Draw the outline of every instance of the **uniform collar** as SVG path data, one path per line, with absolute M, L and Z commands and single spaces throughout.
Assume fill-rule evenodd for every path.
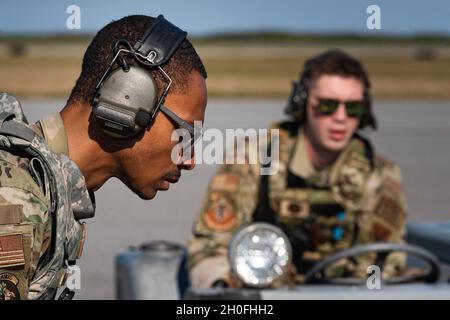
M 95 213 L 95 198 L 94 193 L 87 190 L 86 185 L 85 179 L 82 173 L 79 168 L 74 161 L 70 160 L 65 154 L 61 154 L 61 158 L 63 162 L 66 174 L 68 188 L 70 193 L 71 208 L 73 212 L 74 216 L 76 220 L 82 219 L 89 218 L 93 217 Z
M 373 150 L 368 140 L 356 134 L 354 136 L 350 141 L 348 145 L 341 153 L 335 161 L 330 165 L 320 169 L 315 168 L 309 159 L 305 145 L 305 135 L 303 127 L 299 127 L 298 134 L 296 139 L 295 148 L 289 162 L 289 171 L 296 176 L 301 177 L 318 186 L 325 186 L 330 184 L 334 177 L 340 170 L 344 162 L 349 160 L 349 156 L 354 157 L 363 158 L 370 163 L 373 156 Z
M 300 177 L 307 178 L 318 174 L 321 170 L 317 170 L 312 164 L 307 154 L 307 151 L 305 145 L 305 136 L 304 132 L 303 127 L 299 127 L 298 133 L 296 141 L 295 148 L 289 163 L 289 170 L 295 175 Z
M 55 113 L 55 114 L 45 117 L 39 121 L 33 126 L 36 132 L 42 136 L 45 140 L 47 144 L 53 152 L 57 153 L 61 153 L 69 155 L 68 142 L 66 132 L 63 121 L 59 113 Z
M 52 151 L 60 155 L 64 165 L 67 177 L 72 210 L 76 219 L 89 218 L 94 216 L 95 210 L 95 198 L 94 193 L 87 191 L 85 179 L 81 171 L 75 162 L 69 159 L 69 153 L 67 136 L 63 121 L 59 113 L 55 113 L 42 119 L 33 125 L 32 126 L 33 130 L 43 138 Z

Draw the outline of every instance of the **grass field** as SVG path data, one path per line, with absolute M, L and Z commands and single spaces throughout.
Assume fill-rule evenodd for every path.
M 391 43 L 370 44 L 356 41 L 341 44 L 335 41 L 328 43 L 276 42 L 266 42 L 222 41 L 218 42 L 203 41 L 196 44 L 196 48 L 204 61 L 208 72 L 208 87 L 210 96 L 239 96 L 274 97 L 286 96 L 289 92 L 291 80 L 296 79 L 305 59 L 331 47 L 343 49 L 361 59 L 367 68 L 372 82 L 372 93 L 376 98 L 407 99 L 421 98 L 426 99 L 450 99 L 450 46 L 446 44 L 437 44 Z M 74 43 L 45 41 L 41 43 L 34 41 L 19 48 L 19 53 L 12 54 L 13 47 L 4 42 L 0 42 L 0 90 L 14 93 L 20 96 L 47 97 L 64 97 L 68 95 L 80 71 L 82 55 L 88 43 L 81 41 Z

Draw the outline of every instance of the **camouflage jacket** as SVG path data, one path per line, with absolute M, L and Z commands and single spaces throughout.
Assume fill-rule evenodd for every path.
M 405 230 L 406 206 L 399 167 L 393 163 L 373 153 L 372 146 L 364 139 L 356 135 L 331 166 L 318 170 L 312 166 L 304 148 L 302 128 L 292 129 L 292 124 L 282 123 L 272 126 L 280 130 L 279 141 L 279 171 L 274 175 L 268 176 L 268 196 L 270 209 L 275 213 L 277 221 L 292 229 L 301 229 L 308 237 L 308 242 L 304 243 L 299 258 L 301 262 L 293 271 L 295 282 L 301 282 L 303 274 L 313 265 L 329 254 L 356 244 L 375 242 L 402 242 Z M 202 210 L 193 228 L 193 235 L 189 242 L 189 255 L 188 264 L 192 285 L 196 287 L 210 287 L 216 280 L 223 279 L 235 281 L 231 273 L 227 255 L 229 241 L 234 232 L 240 227 L 255 220 L 255 211 L 260 201 L 262 179 L 259 173 L 259 165 L 247 164 L 241 165 L 225 164 L 218 171 L 210 183 Z M 358 257 L 357 261 L 341 261 L 326 270 L 328 276 L 337 276 L 351 273 L 354 276 L 365 277 L 367 266 L 373 263 L 374 255 Z M 387 276 L 397 273 L 404 264 L 404 255 L 393 253 L 387 259 L 383 273 Z M 290 180 L 300 180 L 295 188 L 288 184 Z
M 46 118 L 31 126 L 27 124 L 18 101 L 11 95 L 0 93 L 0 299 L 34 299 L 51 298 L 56 289 L 64 284 L 67 264 L 72 263 L 81 256 L 85 234 L 85 225 L 78 220 L 93 216 L 95 209 L 93 195 L 88 193 L 83 175 L 75 163 L 68 158 L 67 138 L 61 117 L 57 114 Z M 14 135 L 14 131 L 8 123 L 27 132 L 30 142 Z M 3 133 L 9 128 L 13 135 Z

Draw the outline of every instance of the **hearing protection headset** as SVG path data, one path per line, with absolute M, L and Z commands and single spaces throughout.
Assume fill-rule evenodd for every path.
M 332 50 L 325 53 L 321 54 L 306 61 L 304 65 L 304 68 L 299 81 L 293 81 L 292 88 L 285 111 L 286 114 L 294 118 L 298 123 L 303 124 L 306 120 L 306 109 L 308 101 L 308 94 L 312 79 L 312 72 L 314 67 L 323 63 L 333 56 L 348 56 L 344 53 L 336 50 Z M 361 118 L 359 124 L 359 130 L 369 126 L 376 130 L 377 126 L 377 122 L 375 117 L 372 112 L 372 100 L 370 94 L 370 84 L 367 78 L 363 78 L 364 92 L 364 99 L 366 106 L 365 112 Z
M 171 57 L 188 34 L 165 19 L 163 15 L 159 15 L 140 40 L 138 40 L 132 47 L 129 42 L 122 39 L 116 42 L 113 52 L 114 57 L 96 87 L 92 104 L 93 108 L 93 114 L 96 123 L 104 133 L 117 138 L 128 138 L 136 135 L 145 128 L 151 125 L 160 107 L 164 101 L 172 84 L 172 80 L 162 67 Z M 158 89 L 154 79 L 148 70 L 158 70 L 167 81 L 167 85 L 160 97 L 157 97 Z M 131 65 L 127 63 L 126 55 L 138 63 Z

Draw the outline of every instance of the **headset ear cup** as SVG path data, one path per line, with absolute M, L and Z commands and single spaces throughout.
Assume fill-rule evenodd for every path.
M 367 126 L 369 126 L 374 130 L 378 129 L 377 128 L 377 122 L 376 118 L 372 112 L 370 112 L 368 117 Z
M 298 105 L 298 114 L 297 119 L 300 124 L 303 124 L 306 120 L 306 110 L 308 99 L 308 93 L 306 87 L 302 84 L 301 84 L 299 96 L 300 98 Z
M 95 120 L 98 116 L 98 108 L 100 96 L 100 93 L 97 91 L 94 96 L 92 103 L 92 112 Z
M 304 85 L 300 82 L 294 81 L 292 84 L 292 89 L 291 94 L 289 97 L 287 106 L 285 110 L 285 113 L 290 116 L 294 119 L 299 122 L 303 121 L 304 115 L 304 110 L 305 100 L 307 100 L 307 93 Z
M 359 129 L 363 129 L 369 126 L 376 131 L 377 127 L 377 121 L 372 109 L 372 101 L 371 97 L 369 93 L 369 88 L 367 84 L 365 90 L 364 94 L 364 98 L 366 103 L 366 110 L 363 115 L 360 121 L 359 128 Z
M 285 110 L 285 114 L 286 114 L 292 117 L 296 117 L 293 115 L 295 114 L 295 110 L 297 107 L 297 103 L 295 100 L 297 84 L 297 82 L 293 81 L 292 83 L 292 87 Z
M 96 94 L 93 100 L 93 111 L 96 122 L 101 130 L 105 133 L 116 138 L 129 138 L 138 134 L 145 128 L 151 124 L 152 117 L 157 103 L 157 87 L 155 81 L 150 73 L 145 69 L 138 66 L 130 66 L 129 70 L 125 71 L 121 68 L 117 68 L 110 73 Z
M 94 108 L 98 105 L 99 100 L 99 96 L 100 96 L 99 92 L 97 91 L 94 96 L 93 100 L 92 105 Z
M 135 124 L 143 128 L 147 127 L 151 122 L 151 117 L 149 113 L 141 110 L 139 110 L 136 115 L 135 120 Z

